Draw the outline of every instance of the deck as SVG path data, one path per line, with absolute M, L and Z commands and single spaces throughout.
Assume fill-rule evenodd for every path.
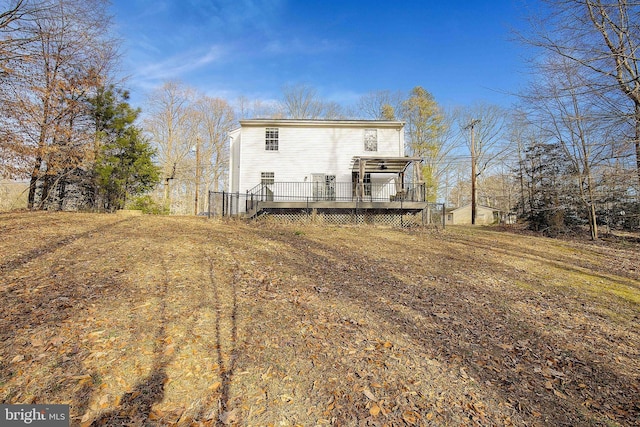
M 347 183 L 332 182 L 328 183 L 287 183 L 277 182 L 258 186 L 246 194 L 245 217 L 251 219 L 265 215 L 311 217 L 316 218 L 320 216 L 324 218 L 331 216 L 345 218 L 373 218 L 419 216 L 422 223 L 422 214 L 429 207 L 429 203 L 425 201 L 423 187 L 409 185 L 397 186 L 393 183 L 376 183 L 359 186 L 351 182 Z

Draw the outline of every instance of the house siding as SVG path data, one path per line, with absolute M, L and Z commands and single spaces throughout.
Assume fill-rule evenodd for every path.
M 353 156 L 404 156 L 404 136 L 402 122 L 381 122 L 369 121 L 347 122 L 298 121 L 294 123 L 285 121 L 247 121 L 251 123 L 243 123 L 240 131 L 231 143 L 230 169 L 232 172 L 230 182 L 230 191 L 244 192 L 259 184 L 262 172 L 274 172 L 276 182 L 303 182 L 312 180 L 312 174 L 336 175 L 336 182 L 350 182 L 352 178 L 351 164 Z M 265 128 L 279 128 L 278 151 L 265 150 Z M 365 129 L 377 129 L 377 151 L 365 151 L 364 142 Z M 391 175 L 381 175 L 372 176 L 372 182 L 384 182 L 389 180 Z
M 229 147 L 230 151 L 229 162 L 229 191 L 234 192 L 234 193 L 239 191 L 240 162 L 241 132 L 240 128 L 229 133 Z
M 472 223 L 471 218 L 471 205 L 466 205 L 449 212 L 446 218 L 446 223 L 453 225 L 469 225 Z M 495 222 L 495 217 L 496 209 L 478 205 L 476 213 L 476 225 L 488 225 Z

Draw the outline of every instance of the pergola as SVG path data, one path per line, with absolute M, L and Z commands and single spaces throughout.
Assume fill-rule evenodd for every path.
M 357 175 L 357 195 L 361 197 L 365 194 L 364 188 L 365 188 L 364 178 L 365 174 L 379 174 L 383 173 L 388 174 L 397 174 L 399 178 L 396 182 L 396 196 L 401 198 L 404 186 L 404 179 L 405 171 L 411 163 L 417 168 L 417 175 L 419 180 L 418 184 L 422 184 L 421 179 L 420 166 L 422 159 L 419 157 L 401 157 L 379 156 L 354 156 L 352 159 L 352 172 Z

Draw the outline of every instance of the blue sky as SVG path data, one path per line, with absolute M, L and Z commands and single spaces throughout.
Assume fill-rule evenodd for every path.
M 240 96 L 268 101 L 280 98 L 285 84 L 305 84 L 315 87 L 322 98 L 345 105 L 354 104 L 361 95 L 377 90 L 406 91 L 419 85 L 430 91 L 441 105 L 448 107 L 462 106 L 485 102 L 508 106 L 515 100 L 509 94 L 520 88 L 526 72 L 524 47 L 512 42 L 512 29 L 522 27 L 523 7 L 520 0 L 405 1 L 269 0 L 113 0 L 112 10 L 118 35 L 123 39 L 124 69 L 134 104 L 141 103 L 146 93 L 168 80 L 178 80 L 211 96 L 223 97 L 232 102 Z

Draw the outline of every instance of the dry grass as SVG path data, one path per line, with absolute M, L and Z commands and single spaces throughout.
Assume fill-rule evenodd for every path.
M 29 184 L 28 182 L 23 182 L 4 179 L 0 178 L 0 212 L 4 212 L 16 209 L 24 209 L 27 205 L 27 199 Z
M 73 425 L 276 425 L 640 425 L 640 293 L 640 246 L 558 241 L 480 229 L 458 228 L 436 231 L 357 227 L 306 227 L 217 222 L 202 218 L 126 217 L 111 215 L 24 213 L 0 215 L 0 403 L 69 403 Z

